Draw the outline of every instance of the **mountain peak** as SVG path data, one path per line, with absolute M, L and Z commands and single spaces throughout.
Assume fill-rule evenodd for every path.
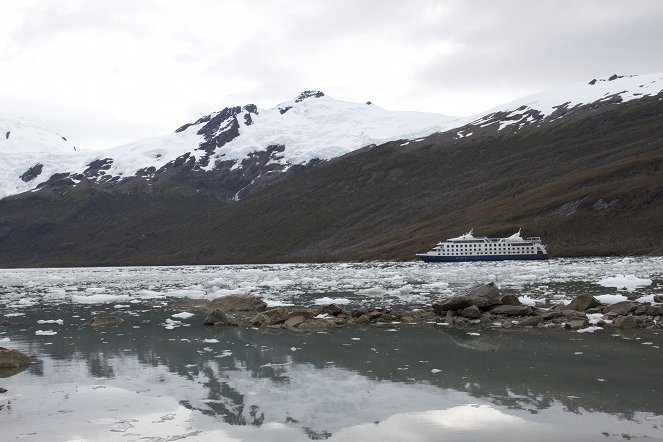
M 309 90 L 302 92 L 294 101 L 297 103 L 302 101 L 308 98 L 319 98 L 324 96 L 326 95 L 322 92 L 318 90 Z

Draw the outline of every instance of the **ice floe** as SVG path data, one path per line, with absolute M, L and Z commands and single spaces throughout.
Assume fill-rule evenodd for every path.
M 624 289 L 630 291 L 634 291 L 639 287 L 643 287 L 648 286 L 652 284 L 652 280 L 648 278 L 640 278 L 632 274 L 624 275 L 619 274 L 612 277 L 606 277 L 599 280 L 598 284 L 604 287 L 613 287 L 619 289 Z
M 182 313 L 178 313 L 171 315 L 172 317 L 180 319 L 187 319 L 191 317 L 196 316 L 192 313 L 186 312 L 180 312 Z
M 249 293 L 262 297 L 269 308 L 294 305 L 311 306 L 331 303 L 376 306 L 425 305 L 463 291 L 470 287 L 494 281 L 502 290 L 514 293 L 527 305 L 560 302 L 567 303 L 577 295 L 589 293 L 605 303 L 637 298 L 650 303 L 654 298 L 642 298 L 660 292 L 663 285 L 663 257 L 634 257 L 630 258 L 571 258 L 537 262 L 496 262 L 429 264 L 418 262 L 368 262 L 215 266 L 137 267 L 46 269 L 35 272 L 28 269 L 0 269 L 0 279 L 4 288 L 0 292 L 0 303 L 7 305 L 5 317 L 28 306 L 65 303 L 86 304 L 133 305 L 155 299 L 162 300 L 165 307 L 172 298 L 198 298 L 211 299 L 230 294 Z M 631 292 L 609 293 L 617 287 L 635 290 Z

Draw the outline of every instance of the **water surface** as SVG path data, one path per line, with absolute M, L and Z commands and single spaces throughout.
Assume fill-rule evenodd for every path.
M 0 395 L 2 440 L 119 440 L 123 441 L 214 440 L 513 440 L 663 440 L 662 334 L 641 329 L 624 335 L 607 329 L 585 334 L 554 329 L 509 329 L 453 330 L 437 325 L 411 326 L 396 323 L 389 329 L 347 327 L 330 334 L 268 334 L 252 329 L 202 327 L 202 312 L 185 319 L 173 317 L 170 301 L 182 296 L 209 297 L 237 291 L 257 292 L 276 303 L 314 304 L 320 298 L 341 298 L 358 305 L 417 304 L 454 293 L 468 285 L 494 280 L 505 290 L 525 292 L 534 299 L 571 297 L 572 290 L 639 298 L 661 292 L 661 261 L 657 259 L 594 259 L 541 263 L 432 267 L 416 263 L 380 263 L 274 266 L 0 270 L 0 318 L 15 324 L 0 328 L 0 345 L 32 353 L 35 362 L 25 371 L 0 381 L 9 392 Z M 598 284 L 600 279 L 619 274 L 652 280 L 647 285 L 627 291 Z M 84 324 L 94 314 L 116 314 L 127 320 L 118 327 L 92 329 Z

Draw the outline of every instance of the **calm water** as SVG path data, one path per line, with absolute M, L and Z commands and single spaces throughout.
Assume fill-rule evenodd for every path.
M 661 292 L 661 260 L 655 259 L 561 261 L 519 267 L 515 264 L 432 267 L 414 263 L 271 266 L 36 270 L 0 270 L 0 320 L 11 320 L 15 325 L 0 328 L 0 346 L 19 349 L 35 356 L 29 369 L 0 381 L 9 392 L 0 395 L 2 440 L 118 440 L 122 441 L 217 440 L 505 440 L 663 440 L 663 335 L 642 330 L 624 335 L 607 329 L 583 334 L 558 330 L 480 330 L 478 335 L 431 325 L 419 327 L 394 325 L 394 331 L 348 328 L 329 334 L 264 334 L 252 329 L 216 329 L 203 327 L 201 312 L 187 319 L 176 319 L 168 305 L 172 298 L 187 296 L 216 296 L 237 291 L 256 292 L 276 303 L 313 304 L 321 298 L 345 299 L 351 304 L 417 304 L 448 295 L 465 286 L 494 279 L 502 288 L 537 299 L 566 299 L 574 290 L 637 299 Z M 121 326 L 95 330 L 83 325 L 93 314 L 118 314 L 127 320 Z M 617 275 L 632 275 L 644 284 L 627 291 L 599 284 L 600 280 Z

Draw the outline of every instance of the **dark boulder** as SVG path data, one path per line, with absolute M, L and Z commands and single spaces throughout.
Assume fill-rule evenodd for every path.
M 613 327 L 623 329 L 633 329 L 638 327 L 638 323 L 635 316 L 621 316 L 614 319 L 613 323 Z
M 572 302 L 565 307 L 568 309 L 578 311 L 584 311 L 591 308 L 597 307 L 601 305 L 599 301 L 591 295 L 587 294 L 583 294 L 578 296 L 571 301 Z
M 475 306 L 479 308 L 486 308 L 495 305 L 501 305 L 501 296 L 498 288 L 494 283 L 491 283 L 472 288 L 465 293 L 453 296 L 445 300 L 436 302 L 432 304 L 433 310 L 439 315 L 443 315 L 445 311 L 456 310 L 461 310 L 471 306 Z
M 573 319 L 566 322 L 565 321 L 564 327 L 567 329 L 576 330 L 581 329 L 587 327 L 589 323 L 587 319 L 585 318 L 583 319 Z
M 256 296 L 247 294 L 238 294 L 234 295 L 230 295 L 212 300 L 207 306 L 208 310 L 220 309 L 226 312 L 249 311 L 261 311 L 266 310 L 267 304 L 260 298 Z
M 489 311 L 493 314 L 499 315 L 514 316 L 525 316 L 531 312 L 531 307 L 524 305 L 499 305 L 494 307 Z
M 611 312 L 614 314 L 622 316 L 626 315 L 637 308 L 637 304 L 630 301 L 624 301 L 606 306 L 604 310 L 604 314 L 607 314 Z
M 480 308 L 484 308 L 501 304 L 501 296 L 498 287 L 493 282 L 473 288 L 465 294 L 465 298 L 470 305 L 474 305 Z
M 204 325 L 223 326 L 236 326 L 237 324 L 235 320 L 227 315 L 222 309 L 216 308 L 207 314 L 204 320 Z
M 479 319 L 481 316 L 481 312 L 477 306 L 471 306 L 464 309 L 460 312 L 461 316 L 472 319 Z
M 512 294 L 507 294 L 501 298 L 501 303 L 505 305 L 522 305 L 522 304 L 517 296 Z
M 648 306 L 646 311 L 645 314 L 651 316 L 662 316 L 663 314 L 663 306 L 657 305 L 655 306 Z
M 0 347 L 0 377 L 3 378 L 12 376 L 22 371 L 29 366 L 32 361 L 29 356 L 19 351 L 2 347 Z
M 338 305 L 334 304 L 327 304 L 329 305 L 324 305 L 319 308 L 318 314 L 329 314 L 335 316 L 339 315 L 339 314 L 343 313 L 343 311 Z
M 96 327 L 112 326 L 116 326 L 124 322 L 123 318 L 116 316 L 93 316 L 88 323 L 89 326 Z

